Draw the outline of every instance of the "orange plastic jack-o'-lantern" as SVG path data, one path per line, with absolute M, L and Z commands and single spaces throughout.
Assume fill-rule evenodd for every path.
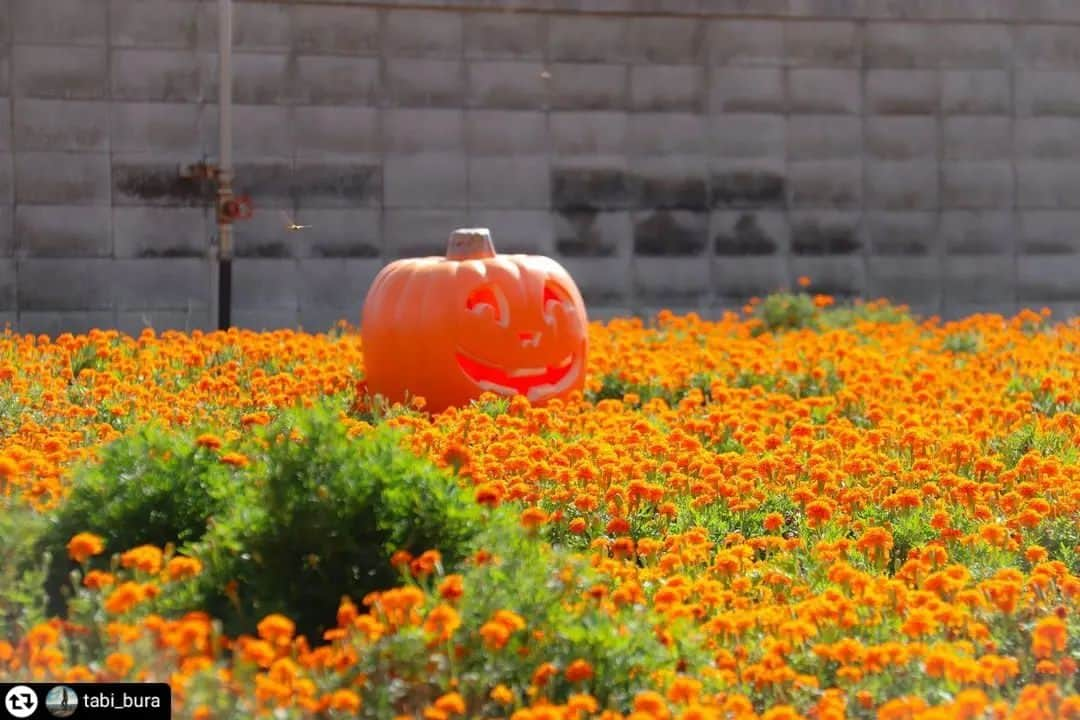
M 575 283 L 561 265 L 548 257 L 525 255 L 496 255 L 488 229 L 462 229 L 451 233 L 446 256 L 404 259 L 388 264 L 376 277 L 366 297 L 362 314 L 362 338 L 367 389 L 395 401 L 422 395 L 426 409 L 438 412 L 449 406 L 461 406 L 486 391 L 509 396 L 521 394 L 538 404 L 583 387 L 587 345 L 587 319 L 584 303 Z

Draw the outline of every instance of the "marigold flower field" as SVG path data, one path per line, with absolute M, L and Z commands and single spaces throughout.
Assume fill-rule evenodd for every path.
M 145 332 L 135 339 L 107 330 L 53 339 L 7 333 L 0 343 L 0 680 L 162 680 L 171 683 L 178 718 L 590 718 L 656 720 L 843 718 L 1080 718 L 1080 322 L 1054 322 L 1044 313 L 921 321 L 882 304 L 832 308 L 828 299 L 785 295 L 712 322 L 663 312 L 653 325 L 629 318 L 591 325 L 588 386 L 584 396 L 535 408 L 523 398 L 484 397 L 471 406 L 429 416 L 422 405 L 386 407 L 363 393 L 363 349 L 357 332 Z M 237 618 L 230 632 L 211 609 L 191 606 L 192 590 L 212 576 L 227 602 L 242 606 L 247 585 L 209 572 L 222 559 L 194 540 L 112 547 L 105 528 L 80 527 L 50 552 L 71 566 L 62 612 L 40 599 L 48 572 L 35 543 L 62 514 L 78 474 L 105 462 L 110 444 L 149 424 L 176 436 L 162 462 L 184 453 L 226 487 L 259 490 L 277 441 L 266 434 L 286 407 L 325 405 L 353 443 L 387 430 L 401 449 L 460 488 L 484 519 L 466 556 L 452 560 L 446 547 L 399 549 L 390 557 L 399 579 L 367 594 L 326 598 L 337 609 L 313 635 L 282 611 Z M 311 502 L 330 492 L 313 478 Z M 307 442 L 299 424 L 283 442 Z

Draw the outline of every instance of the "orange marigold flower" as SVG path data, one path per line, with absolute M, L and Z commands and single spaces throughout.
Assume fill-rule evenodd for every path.
M 151 545 L 143 545 L 124 552 L 120 558 L 121 565 L 125 568 L 134 568 L 149 574 L 156 574 L 161 570 L 163 557 L 161 549 Z
M 434 642 L 446 642 L 461 625 L 460 616 L 454 608 L 446 604 L 440 604 L 429 613 L 424 623 L 424 629 L 432 638 Z
M 1037 622 L 1032 632 L 1032 651 L 1036 657 L 1042 659 L 1049 658 L 1056 653 L 1064 653 L 1067 642 L 1067 625 L 1061 618 L 1053 615 L 1043 618 Z
M 338 689 L 329 695 L 326 701 L 326 706 L 330 709 L 353 714 L 357 713 L 362 706 L 362 701 L 360 696 L 355 692 L 349 689 Z
M 131 655 L 123 652 L 114 652 L 107 656 L 105 661 L 105 665 L 114 676 L 122 677 L 126 676 L 134 666 L 135 662 Z
M 483 640 L 485 647 L 492 650 L 500 650 L 504 648 L 508 642 L 512 631 L 502 624 L 494 621 L 490 621 L 485 623 L 480 627 L 479 632 Z
M 520 518 L 521 523 L 527 530 L 534 530 L 544 524 L 548 519 L 548 513 L 541 508 L 537 507 L 530 507 L 522 512 Z
M 290 643 L 295 631 L 295 623 L 286 616 L 274 613 L 265 617 L 257 624 L 258 636 L 263 640 L 273 644 L 286 645 Z
M 766 531 L 773 532 L 783 527 L 785 520 L 783 515 L 777 512 L 773 512 L 766 515 L 763 520 L 763 526 Z
M 110 573 L 96 570 L 89 570 L 83 580 L 83 585 L 88 588 L 95 590 L 100 590 L 111 585 L 115 584 L 116 579 L 114 575 Z
M 565 676 L 569 682 L 574 683 L 588 680 L 592 678 L 594 674 L 593 668 L 590 663 L 583 659 L 577 659 L 570 663 L 564 672 Z
M 441 696 L 435 701 L 434 706 L 443 712 L 452 715 L 463 715 L 466 711 L 466 706 L 463 698 L 458 692 L 451 692 Z
M 251 463 L 248 457 L 240 453 L 234 452 L 229 452 L 220 456 L 220 461 L 233 467 L 240 468 L 245 467 Z
M 81 564 L 86 561 L 89 557 L 100 554 L 104 549 L 104 542 L 102 538 L 94 534 L 87 532 L 82 532 L 72 537 L 67 546 L 69 557 L 74 561 Z
M 175 581 L 181 580 L 197 576 L 202 570 L 202 564 L 200 560 L 190 557 L 177 556 L 170 559 L 166 567 L 166 572 L 170 580 Z
M 634 711 L 642 714 L 655 720 L 668 720 L 670 717 L 670 711 L 667 705 L 665 698 L 657 692 L 653 691 L 642 691 L 637 694 L 634 699 L 633 704 Z
M 108 597 L 104 605 L 106 611 L 112 614 L 122 614 L 127 612 L 147 598 L 146 588 L 139 583 L 128 581 L 118 586 Z
M 511 705 L 514 701 L 515 697 L 512 691 L 504 684 L 499 684 L 489 692 L 489 697 L 494 701 L 503 705 Z
M 223 441 L 215 435 L 207 433 L 197 436 L 196 443 L 197 446 L 213 450 L 216 450 L 223 446 Z
M 464 593 L 463 580 L 461 574 L 453 574 L 446 577 L 440 584 L 438 590 L 440 597 L 447 600 L 454 601 L 460 599 Z

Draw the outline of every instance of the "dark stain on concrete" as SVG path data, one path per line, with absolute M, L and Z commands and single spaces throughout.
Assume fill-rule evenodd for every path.
M 675 212 L 658 210 L 634 225 L 634 254 L 645 256 L 685 256 L 701 254 L 707 242 L 707 216 L 702 213 Z
M 806 221 L 795 225 L 792 229 L 792 252 L 797 255 L 842 255 L 855 253 L 860 249 L 861 245 L 854 228 L 849 225 L 836 223 L 831 224 L 814 221 Z
M 734 226 L 730 232 L 717 233 L 714 238 L 714 250 L 717 255 L 730 256 L 761 255 L 770 255 L 776 252 L 778 248 L 776 241 L 772 238 L 758 225 L 756 216 L 751 213 L 741 213 Z

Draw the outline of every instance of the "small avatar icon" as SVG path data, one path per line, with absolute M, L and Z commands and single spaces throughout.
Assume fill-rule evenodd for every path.
M 53 688 L 47 693 L 45 705 L 47 709 L 53 717 L 63 718 L 71 716 L 78 707 L 78 696 L 70 687 L 61 685 Z

